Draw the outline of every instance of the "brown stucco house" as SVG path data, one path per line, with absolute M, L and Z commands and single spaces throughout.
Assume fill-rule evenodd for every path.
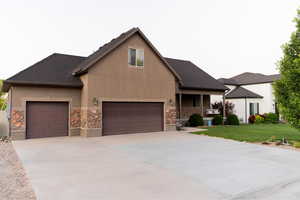
M 224 95 L 226 87 L 189 61 L 168 58 L 164 58 L 145 36 L 139 28 L 133 28 L 109 42 L 87 57 L 59 54 L 53 54 L 4 81 L 2 90 L 9 93 L 8 108 L 8 114 L 10 121 L 10 134 L 13 139 L 19 139 L 61 136 L 97 136 L 170 130 L 175 130 L 176 118 L 187 118 L 193 113 L 199 113 L 205 116 L 205 110 L 210 107 L 210 94 Z

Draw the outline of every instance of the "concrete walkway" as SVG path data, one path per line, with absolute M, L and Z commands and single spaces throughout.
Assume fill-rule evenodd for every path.
M 169 132 L 167 133 L 153 133 L 98 137 L 94 138 L 70 137 L 38 139 L 14 142 L 14 146 L 23 163 L 38 198 L 43 200 L 92 199 L 101 199 L 118 200 L 122 199 L 165 200 L 199 199 L 203 200 L 226 199 L 250 199 L 272 200 L 281 199 L 299 199 L 300 193 L 300 152 L 232 141 L 211 137 L 195 135 L 182 132 Z

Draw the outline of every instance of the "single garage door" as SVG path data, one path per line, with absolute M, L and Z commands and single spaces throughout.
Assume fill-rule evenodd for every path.
M 26 107 L 26 138 L 38 138 L 49 137 L 68 136 L 68 121 L 69 111 L 67 102 L 27 102 Z
M 103 135 L 111 135 L 124 134 L 135 133 L 150 132 L 163 131 L 163 103 L 155 103 L 121 102 L 123 103 L 117 102 L 103 102 L 102 106 L 103 120 Z

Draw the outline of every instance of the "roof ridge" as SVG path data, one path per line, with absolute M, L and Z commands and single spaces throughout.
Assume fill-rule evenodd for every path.
M 163 57 L 166 59 L 178 60 L 179 61 L 192 62 L 189 60 L 178 59 L 176 58 L 165 57 Z
M 70 54 L 60 53 L 54 52 L 56 53 L 50 54 L 53 55 L 57 55 L 70 56 L 75 57 L 86 58 L 86 56 L 82 56 Z

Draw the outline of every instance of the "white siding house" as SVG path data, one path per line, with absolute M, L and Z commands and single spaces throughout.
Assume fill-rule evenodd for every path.
M 273 113 L 277 112 L 276 107 L 275 96 L 274 98 L 272 83 L 280 78 L 279 74 L 275 75 L 265 75 L 256 73 L 252 73 L 246 72 L 228 79 L 223 79 L 225 78 L 217 79 L 230 89 L 226 94 L 226 101 L 230 102 L 234 104 L 234 114 L 236 114 L 242 123 L 248 123 L 248 119 L 251 114 L 256 114 Z M 211 103 L 217 102 L 222 100 L 220 96 L 211 96 Z

